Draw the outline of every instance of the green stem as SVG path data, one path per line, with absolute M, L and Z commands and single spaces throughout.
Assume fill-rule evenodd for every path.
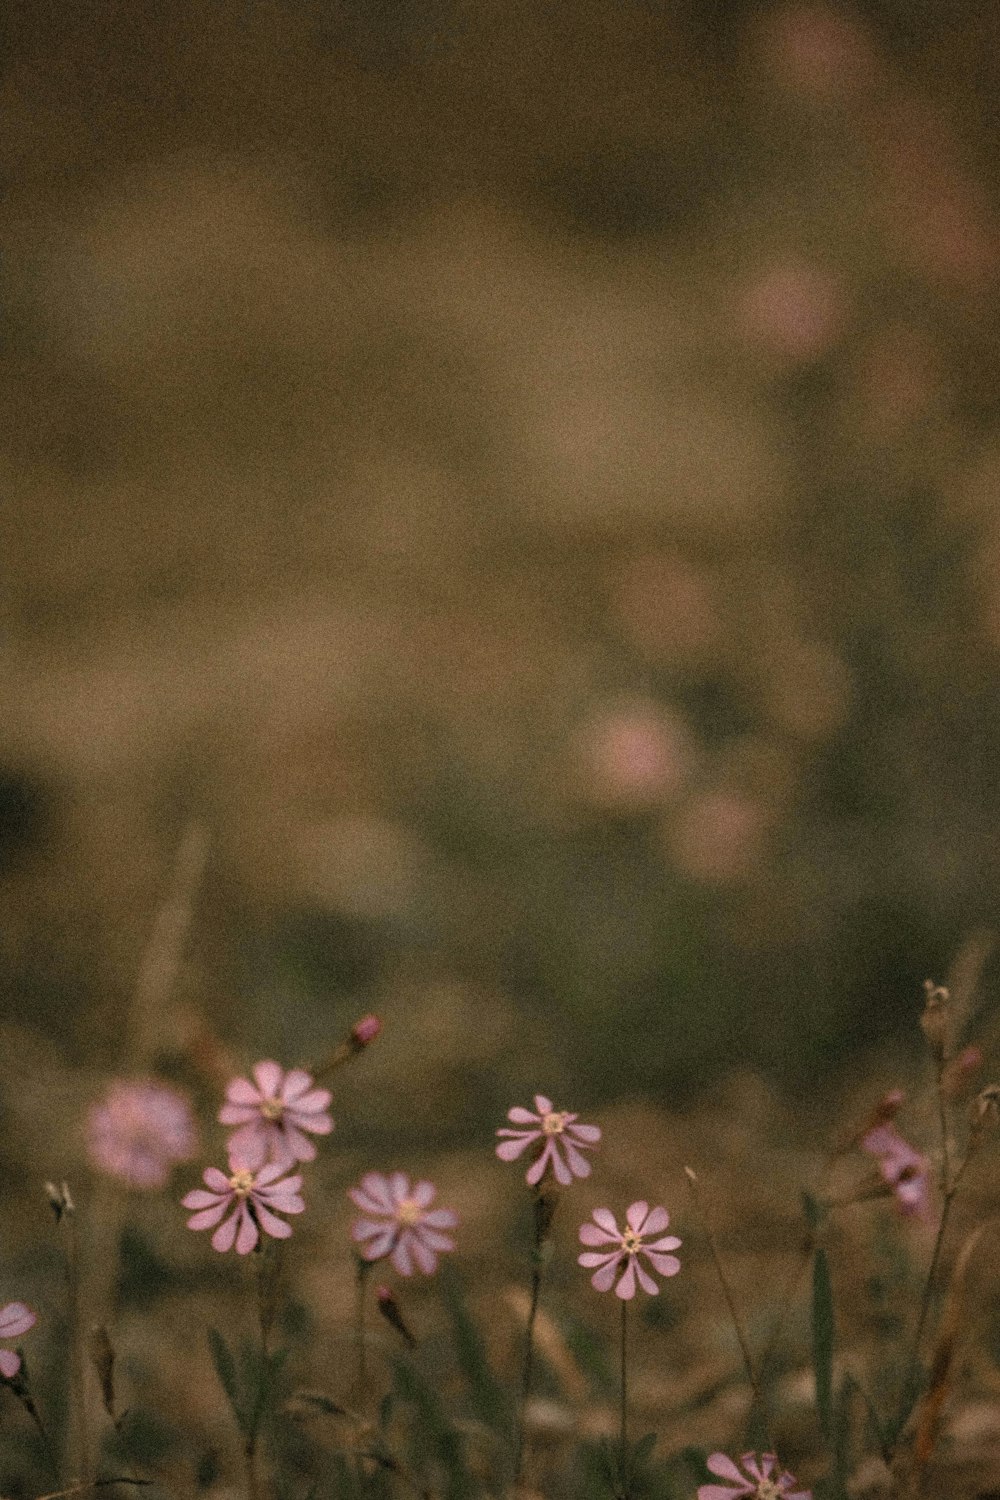
M 358 1256 L 356 1262 L 355 1327 L 355 1351 L 356 1365 L 354 1398 L 359 1408 L 363 1410 L 367 1389 L 366 1307 L 366 1297 L 368 1277 L 371 1269 L 371 1263 Z
M 627 1322 L 628 1300 L 621 1299 L 620 1355 L 621 1382 L 620 1387 L 620 1456 L 621 1494 L 622 1500 L 628 1500 L 629 1492 L 627 1429 Z
M 535 1187 L 533 1201 L 533 1240 L 531 1289 L 523 1358 L 521 1383 L 518 1407 L 512 1496 L 516 1500 L 521 1480 L 526 1442 L 526 1412 L 531 1391 L 534 1357 L 534 1334 L 550 1229 L 558 1201 L 557 1190 Z

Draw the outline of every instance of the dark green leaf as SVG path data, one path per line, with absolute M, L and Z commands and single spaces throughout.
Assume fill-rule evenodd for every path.
M 445 1301 L 451 1318 L 458 1362 L 469 1389 L 471 1405 L 475 1415 L 487 1426 L 506 1435 L 511 1429 L 514 1418 L 513 1407 L 506 1390 L 491 1368 L 484 1343 L 470 1317 L 461 1283 L 453 1268 L 448 1267 L 441 1278 Z
M 240 1430 L 245 1436 L 249 1434 L 250 1430 L 237 1375 L 235 1362 L 229 1348 L 221 1334 L 215 1328 L 209 1328 L 207 1335 L 211 1354 L 215 1370 L 229 1403 L 235 1420 Z
M 817 1408 L 821 1428 L 828 1443 L 833 1444 L 835 1432 L 833 1401 L 833 1360 L 835 1331 L 832 1288 L 826 1251 L 820 1247 L 815 1251 L 813 1269 L 812 1327 L 813 1362 L 815 1376 Z

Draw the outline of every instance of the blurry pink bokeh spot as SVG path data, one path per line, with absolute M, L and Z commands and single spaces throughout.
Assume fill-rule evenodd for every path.
M 596 805 L 610 809 L 627 810 L 655 806 L 675 792 L 687 777 L 690 758 L 688 739 L 683 727 L 652 701 L 638 700 L 601 711 L 584 726 L 578 745 L 587 799 Z
M 767 354 L 792 363 L 809 363 L 822 357 L 837 342 L 845 317 L 844 301 L 836 279 L 821 266 L 804 261 L 790 261 L 767 266 L 746 288 L 742 301 L 741 322 L 747 340 Z
M 767 820 L 765 811 L 758 802 L 739 792 L 719 790 L 704 793 L 688 804 L 670 831 L 669 851 L 677 867 L 690 878 L 711 883 L 725 883 L 746 875 L 761 854 Z

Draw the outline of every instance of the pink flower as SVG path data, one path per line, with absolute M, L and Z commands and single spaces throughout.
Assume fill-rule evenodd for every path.
M 775 1454 L 762 1454 L 759 1464 L 755 1452 L 742 1454 L 740 1461 L 744 1472 L 725 1454 L 715 1452 L 705 1462 L 710 1472 L 728 1481 L 726 1485 L 709 1484 L 700 1486 L 697 1493 L 697 1500 L 812 1500 L 812 1492 L 808 1490 L 793 1490 L 792 1486 L 797 1482 L 789 1472 L 779 1472 Z
M 510 1108 L 507 1118 L 515 1124 L 527 1127 L 523 1129 L 500 1128 L 496 1133 L 501 1140 L 495 1151 L 500 1160 L 511 1161 L 519 1157 L 533 1142 L 545 1142 L 526 1174 L 526 1181 L 533 1186 L 541 1180 L 547 1168 L 551 1167 L 558 1183 L 568 1186 L 574 1177 L 585 1178 L 592 1172 L 590 1164 L 580 1151 L 590 1149 L 601 1139 L 600 1127 L 575 1123 L 579 1117 L 574 1113 L 556 1111 L 548 1098 L 537 1094 L 534 1099 L 537 1114 L 520 1107 Z
M 316 1145 L 304 1134 L 327 1135 L 333 1130 L 333 1123 L 327 1111 L 332 1095 L 327 1089 L 313 1088 L 313 1076 L 301 1069 L 283 1070 L 274 1060 L 255 1063 L 253 1070 L 256 1086 L 244 1077 L 231 1081 L 226 1090 L 226 1102 L 219 1111 L 218 1119 L 222 1124 L 239 1126 L 228 1141 L 229 1154 L 254 1170 L 269 1160 L 285 1169 L 300 1161 L 312 1161 L 316 1154 Z
M 164 1186 L 175 1163 L 186 1161 L 194 1155 L 197 1145 L 196 1130 L 191 1110 L 186 1098 L 172 1088 L 154 1081 L 117 1081 L 111 1085 L 103 1101 L 90 1106 L 85 1123 L 88 1152 L 92 1163 L 98 1170 L 119 1178 L 135 1188 L 154 1189 Z
M 883 1178 L 892 1187 L 899 1210 L 905 1216 L 926 1217 L 930 1206 L 930 1168 L 928 1160 L 914 1149 L 899 1133 L 891 1122 L 876 1124 L 862 1136 L 860 1144 L 864 1150 L 877 1158 Z
M 0 1339 L 15 1339 L 29 1330 L 37 1322 L 37 1315 L 22 1302 L 10 1302 L 0 1309 Z M 15 1351 L 0 1348 L 0 1375 L 11 1380 L 21 1367 L 21 1358 Z
M 625 1301 L 636 1295 L 636 1281 L 650 1295 L 657 1295 L 660 1289 L 639 1261 L 639 1256 L 644 1255 L 658 1274 L 667 1277 L 677 1274 L 681 1267 L 677 1256 L 667 1253 L 681 1246 L 681 1240 L 674 1236 L 660 1237 L 669 1224 L 669 1215 L 663 1207 L 650 1208 L 646 1201 L 638 1201 L 629 1207 L 626 1214 L 627 1227 L 620 1231 L 610 1209 L 598 1208 L 593 1211 L 593 1222 L 580 1225 L 579 1236 L 582 1243 L 589 1246 L 609 1246 L 613 1248 L 579 1254 L 578 1263 L 588 1269 L 597 1268 L 591 1280 L 597 1291 L 606 1291 L 614 1285 L 617 1296 Z
M 188 1220 L 188 1228 L 197 1231 L 217 1226 L 211 1242 L 215 1251 L 224 1252 L 235 1246 L 238 1254 L 247 1254 L 257 1245 L 261 1231 L 274 1238 L 283 1239 L 292 1235 L 291 1226 L 276 1216 L 276 1212 L 291 1214 L 302 1212 L 306 1207 L 300 1194 L 302 1179 L 300 1174 L 281 1178 L 284 1166 L 277 1162 L 267 1163 L 258 1170 L 249 1168 L 240 1160 L 230 1155 L 230 1176 L 216 1168 L 208 1168 L 202 1176 L 208 1190 L 195 1188 L 181 1200 L 185 1208 L 196 1210 Z
M 375 1015 L 367 1015 L 354 1024 L 351 1030 L 350 1037 L 355 1050 L 360 1050 L 371 1044 L 380 1034 L 383 1028 L 381 1019 Z
M 363 1177 L 359 1186 L 349 1190 L 349 1198 L 368 1216 L 353 1221 L 351 1232 L 364 1261 L 374 1261 L 387 1257 L 402 1276 L 412 1275 L 415 1262 L 420 1271 L 429 1275 L 435 1271 L 437 1254 L 455 1249 L 454 1239 L 440 1231 L 457 1227 L 457 1215 L 451 1210 L 429 1208 L 437 1191 L 431 1182 L 419 1181 L 411 1187 L 408 1177 L 399 1171 L 388 1176 L 372 1172 Z

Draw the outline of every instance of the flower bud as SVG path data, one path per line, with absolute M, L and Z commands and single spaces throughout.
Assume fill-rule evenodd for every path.
M 896 1088 L 885 1093 L 877 1103 L 870 1119 L 868 1129 L 880 1124 L 887 1124 L 895 1119 L 906 1098 L 904 1091 Z
M 416 1346 L 416 1339 L 403 1318 L 401 1311 L 392 1290 L 387 1285 L 379 1285 L 376 1289 L 377 1306 L 380 1313 L 386 1320 L 403 1338 L 408 1345 L 412 1347 Z
M 62 1217 L 72 1215 L 75 1211 L 75 1206 L 68 1185 L 64 1180 L 57 1186 L 54 1182 L 48 1181 L 44 1183 L 44 1191 L 57 1223 L 61 1222 Z
M 922 1030 L 935 1057 L 941 1062 L 945 1058 L 947 1047 L 948 1017 L 947 1013 L 950 1002 L 950 993 L 945 987 L 935 985 L 930 979 L 924 983 L 925 1004 L 920 1023 Z
M 382 1030 L 382 1021 L 377 1015 L 366 1015 L 354 1024 L 350 1033 L 351 1044 L 354 1049 L 360 1051 L 369 1045 L 378 1037 Z
M 1000 1118 L 1000 1085 L 990 1084 L 981 1090 L 973 1102 L 972 1108 L 973 1124 L 981 1129 L 994 1128 Z

